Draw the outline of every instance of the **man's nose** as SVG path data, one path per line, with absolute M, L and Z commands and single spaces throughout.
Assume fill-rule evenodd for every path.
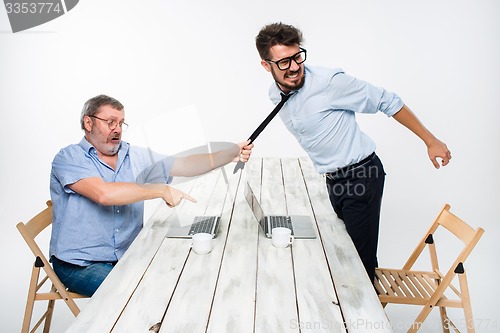
M 289 70 L 293 71 L 297 71 L 300 67 L 294 59 L 292 59 L 291 62 Z

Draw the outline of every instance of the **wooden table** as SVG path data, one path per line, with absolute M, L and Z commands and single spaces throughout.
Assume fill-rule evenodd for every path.
M 281 332 L 393 332 L 343 223 L 334 213 L 329 202 L 323 177 L 317 174 L 308 158 L 269 158 L 261 159 L 253 158 L 242 172 L 232 175 L 233 164 L 226 167 L 225 172 L 215 171 L 191 181 L 177 185 L 199 200 L 198 204 L 185 203 L 180 207 L 171 209 L 161 204 L 126 253 L 69 328 L 67 332 L 187 332 L 241 333 L 248 332 L 276 333 Z M 310 240 L 296 240 L 291 248 L 275 248 L 259 229 L 257 222 L 243 196 L 244 183 L 248 180 L 267 214 L 310 215 L 314 220 L 318 238 Z M 172 216 L 186 214 L 222 214 L 221 226 L 212 251 L 205 255 L 198 255 L 190 250 L 190 240 L 165 238 Z

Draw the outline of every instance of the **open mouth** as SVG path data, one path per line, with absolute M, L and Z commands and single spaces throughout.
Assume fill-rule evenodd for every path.
M 293 81 L 298 80 L 301 72 L 300 68 L 299 70 L 291 72 L 286 73 L 284 77 L 285 79 L 289 79 Z

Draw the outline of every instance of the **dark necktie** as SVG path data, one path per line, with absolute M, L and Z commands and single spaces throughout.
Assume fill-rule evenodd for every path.
M 281 100 L 276 106 L 273 110 L 251 135 L 249 138 L 249 144 L 252 143 L 265 128 L 276 115 L 280 110 L 291 95 L 291 94 L 286 95 L 282 93 L 281 94 Z M 238 161 L 233 171 L 233 174 L 237 172 L 239 169 L 243 169 L 244 167 L 244 163 L 240 161 Z

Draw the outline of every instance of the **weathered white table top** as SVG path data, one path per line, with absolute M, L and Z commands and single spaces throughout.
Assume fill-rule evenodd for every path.
M 127 252 L 69 328 L 67 332 L 190 332 L 239 333 L 250 332 L 274 333 L 283 332 L 393 332 L 342 221 L 338 219 L 330 205 L 323 177 L 317 174 L 307 158 L 272 158 L 256 159 L 250 160 L 243 172 L 232 175 L 233 165 L 227 166 L 224 173 L 219 170 L 176 186 L 188 192 L 200 202 L 196 204 L 186 202 L 173 210 L 161 204 Z M 296 240 L 291 248 L 275 248 L 259 229 L 257 222 L 243 196 L 244 183 L 248 180 L 267 214 L 309 215 L 314 220 L 318 238 L 310 240 Z M 190 250 L 190 240 L 165 238 L 173 215 L 218 214 L 222 213 L 221 226 L 212 251 L 206 255 L 198 255 Z

